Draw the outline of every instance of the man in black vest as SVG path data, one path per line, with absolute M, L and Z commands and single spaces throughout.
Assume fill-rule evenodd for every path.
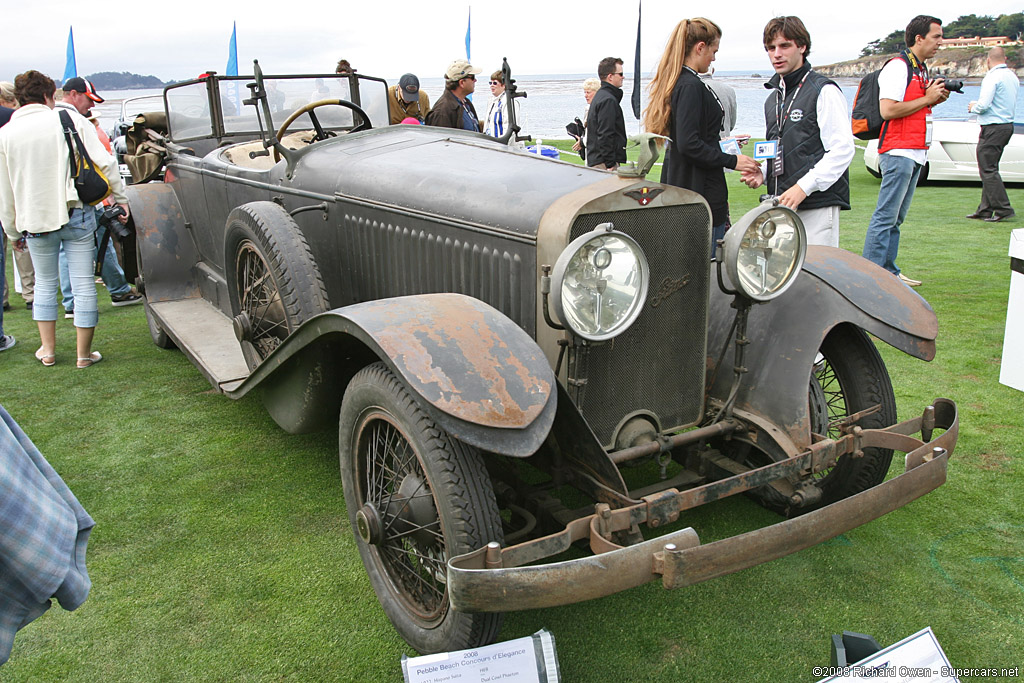
M 837 84 L 812 69 L 807 59 L 811 45 L 810 34 L 797 16 L 770 19 L 763 32 L 764 45 L 776 74 L 765 86 L 772 91 L 765 103 L 766 140 L 777 142 L 774 158 L 766 161 L 758 171 L 743 174 L 742 179 L 751 189 L 766 184 L 769 192 L 779 198 L 780 204 L 797 210 L 805 226 L 809 244 L 839 247 L 839 210 L 850 209 L 848 168 L 855 152 L 847 103 Z

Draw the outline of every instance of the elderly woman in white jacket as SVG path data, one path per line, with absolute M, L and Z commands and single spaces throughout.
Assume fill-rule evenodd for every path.
M 96 287 L 93 277 L 94 234 L 96 227 L 94 210 L 79 201 L 72 179 L 68 148 L 59 116 L 54 110 L 55 83 L 42 73 L 32 70 L 19 75 L 15 80 L 15 91 L 20 107 L 0 130 L 0 222 L 11 240 L 25 239 L 36 274 L 36 288 L 33 315 L 40 333 L 41 345 L 35 356 L 45 366 L 55 365 L 58 267 L 58 253 L 62 243 L 67 256 L 74 294 L 74 323 L 77 330 L 77 367 L 86 368 L 102 360 L 102 356 L 91 348 L 94 330 L 98 320 Z M 71 117 L 91 159 L 105 174 L 112 188 L 115 201 L 127 211 L 127 201 L 116 163 L 99 141 L 93 125 L 73 112 Z

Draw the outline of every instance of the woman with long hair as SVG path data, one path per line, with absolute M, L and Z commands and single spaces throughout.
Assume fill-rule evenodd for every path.
M 24 236 L 35 269 L 36 285 L 33 318 L 37 324 L 42 344 L 34 355 L 45 367 L 56 364 L 56 340 L 58 252 L 62 245 L 67 256 L 74 296 L 74 324 L 76 328 L 77 368 L 88 368 L 102 360 L 101 354 L 91 348 L 98 317 L 96 287 L 93 274 L 95 210 L 79 201 L 71 173 L 71 161 L 61 119 L 54 109 L 55 84 L 50 78 L 31 69 L 15 78 L 15 93 L 20 106 L 0 132 L 0 222 L 10 239 L 19 240 Z M 94 163 L 100 166 L 113 188 L 115 200 L 125 208 L 127 203 L 116 162 L 101 145 L 93 127 L 83 116 L 73 113 L 71 121 Z
M 708 203 L 712 214 L 713 240 L 721 239 L 729 226 L 728 196 L 724 168 L 753 172 L 759 167 L 754 160 L 742 154 L 727 154 L 720 148 L 719 139 L 724 113 L 723 105 L 711 89 L 698 75 L 707 72 L 717 53 L 722 32 L 718 25 L 705 18 L 683 19 L 674 29 L 649 87 L 649 104 L 644 116 L 644 124 L 647 131 L 672 138 L 666 150 L 661 182 L 692 190 L 702 195 Z

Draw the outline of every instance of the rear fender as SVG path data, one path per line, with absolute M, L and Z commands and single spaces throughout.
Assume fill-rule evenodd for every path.
M 832 329 L 841 324 L 854 324 L 908 354 L 927 361 L 934 358 L 938 319 L 928 303 L 889 272 L 848 251 L 829 247 L 809 246 L 804 267 L 793 286 L 778 299 L 751 308 L 746 337 L 752 341 L 745 349 L 744 365 L 747 369 L 734 406 L 739 410 L 763 419 L 763 423 L 777 426 L 784 434 L 780 437 L 763 431 L 789 457 L 811 445 L 808 389 L 812 367 L 823 340 Z M 708 348 L 708 382 L 711 396 L 725 401 L 733 382 L 734 342 L 730 342 L 717 374 L 714 368 L 735 316 L 730 297 L 716 287 L 711 290 Z
M 198 261 L 198 256 L 177 197 L 171 184 L 148 183 L 128 186 L 126 190 L 131 215 L 135 226 L 138 249 L 141 260 L 137 268 L 144 278 L 146 298 L 153 302 L 198 297 L 200 293 L 195 277 L 195 266 Z
M 381 359 L 404 383 L 433 420 L 456 438 L 485 450 L 509 456 L 526 457 L 538 450 L 549 432 L 558 405 L 554 373 L 535 341 L 503 314 L 479 300 L 459 294 L 429 294 L 371 301 L 328 311 L 305 322 L 241 384 L 225 392 L 236 399 L 260 385 L 267 409 L 282 428 L 293 433 L 310 432 L 336 423 L 346 385 L 356 371 Z

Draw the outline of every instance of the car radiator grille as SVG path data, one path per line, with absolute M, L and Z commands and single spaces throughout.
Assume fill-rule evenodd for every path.
M 469 232 L 462 228 L 429 223 L 411 217 L 406 225 L 349 214 L 344 216 L 343 242 L 342 248 L 347 255 L 350 292 L 356 302 L 408 295 L 443 292 L 461 293 L 482 300 L 503 313 L 532 335 L 535 331 L 533 273 L 535 269 L 534 245 L 484 234 Z
M 570 377 L 587 379 L 579 407 L 600 441 L 610 448 L 617 427 L 625 416 L 641 412 L 655 415 L 663 430 L 689 425 L 699 420 L 703 406 L 710 247 L 709 214 L 704 204 L 685 205 L 580 215 L 572 226 L 570 241 L 606 222 L 612 222 L 616 229 L 633 237 L 640 245 L 649 261 L 651 282 L 643 311 L 628 331 L 610 341 L 592 346 L 585 362 L 578 367 L 569 366 Z

